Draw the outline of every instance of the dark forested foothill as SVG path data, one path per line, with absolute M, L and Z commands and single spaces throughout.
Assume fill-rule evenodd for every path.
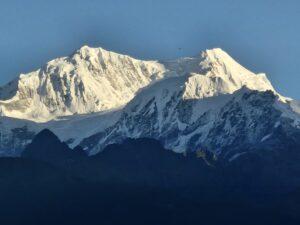
M 0 158 L 0 216 L 1 224 L 132 224 L 249 224 L 299 224 L 300 190 L 300 169 L 299 163 L 300 155 L 298 149 L 291 149 L 255 150 L 230 160 L 218 159 L 207 152 L 199 152 L 180 154 L 164 149 L 158 141 L 151 139 L 127 139 L 120 144 L 109 145 L 101 152 L 93 156 L 87 156 L 84 151 L 79 148 L 73 150 L 63 143 L 49 130 L 44 130 L 35 137 L 32 143 L 28 145 L 21 158 Z

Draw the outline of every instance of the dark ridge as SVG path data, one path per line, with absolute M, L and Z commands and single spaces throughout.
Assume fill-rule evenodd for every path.
M 231 162 L 224 163 L 210 157 L 203 152 L 185 154 L 177 154 L 164 148 L 159 141 L 147 138 L 135 139 L 126 139 L 123 143 L 109 145 L 102 152 L 87 158 L 80 147 L 75 150 L 70 149 L 66 144 L 62 142 L 50 131 L 46 130 L 37 135 L 32 143 L 28 146 L 23 154 L 25 158 L 0 160 L 0 224 L 7 224 L 107 224 L 111 225 L 158 224 L 170 225 L 221 224 L 249 224 L 280 225 L 299 224 L 300 188 L 300 168 L 299 164 L 300 156 L 299 149 L 290 147 L 286 149 L 264 149 L 254 150 L 237 158 Z
M 81 148 L 76 148 L 76 151 L 68 147 L 66 143 L 60 141 L 58 137 L 54 133 L 47 129 L 45 129 L 38 133 L 35 137 L 31 143 L 26 147 L 22 154 L 22 157 L 51 163 L 57 165 L 65 166 L 76 161 L 87 156 Z
M 52 143 L 54 140 L 60 142 L 59 138 L 51 131 L 49 129 L 45 129 L 41 131 L 35 136 L 35 137 L 33 141 L 39 140 L 40 141 L 44 141 L 50 139 L 51 139 Z

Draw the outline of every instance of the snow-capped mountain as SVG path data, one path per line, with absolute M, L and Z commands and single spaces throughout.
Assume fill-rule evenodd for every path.
M 11 82 L 0 89 L 0 111 L 1 115 L 11 117 L 30 120 L 38 122 L 45 122 L 60 116 L 91 113 L 117 108 L 125 104 L 133 98 L 138 90 L 152 82 L 161 79 L 165 74 L 165 67 L 156 61 L 145 61 L 137 60 L 126 55 L 122 55 L 107 51 L 101 48 L 92 48 L 84 46 L 69 57 L 58 58 L 49 62 L 40 69 L 28 74 L 21 74 L 19 78 Z
M 167 78 L 143 89 L 138 94 L 123 110 L 122 114 L 116 124 L 82 141 L 81 146 L 95 154 L 102 150 L 105 145 L 123 141 L 125 137 L 135 138 L 148 137 L 160 140 L 164 146 L 177 152 L 193 151 L 201 149 L 212 151 L 218 155 L 222 150 L 230 148 L 233 152 L 242 148 L 250 148 L 256 145 L 259 146 L 280 129 L 299 130 L 299 116 L 295 102 L 283 97 L 276 92 L 264 74 L 255 74 L 242 67 L 221 49 L 214 49 L 203 52 L 198 68 L 198 72 L 188 73 L 182 76 Z
M 1 148 L 6 154 L 8 149 L 16 149 L 18 153 L 32 139 L 33 135 L 42 129 L 49 128 L 63 140 L 73 147 L 79 144 L 87 151 L 94 154 L 102 150 L 108 144 L 121 141 L 128 137 L 132 138 L 147 137 L 158 139 L 167 147 L 177 152 L 193 151 L 203 149 L 219 154 L 225 149 L 237 149 L 260 145 L 266 143 L 280 131 L 287 130 L 298 136 L 300 116 L 299 102 L 283 97 L 275 91 L 265 74 L 255 74 L 240 65 L 221 49 L 206 50 L 197 56 L 182 58 L 170 61 L 143 61 L 101 49 L 84 46 L 69 57 L 60 58 L 52 61 L 38 71 L 25 75 L 1 88 L 0 93 L 1 99 L 0 104 L 2 117 L 0 118 Z

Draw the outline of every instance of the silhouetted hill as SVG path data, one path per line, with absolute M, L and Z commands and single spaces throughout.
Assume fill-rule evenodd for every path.
M 60 141 L 58 137 L 48 129 L 45 129 L 38 133 L 35 137 L 31 143 L 26 147 L 22 154 L 22 158 L 23 157 L 51 163 L 55 165 L 59 165 L 64 167 L 68 166 L 73 163 L 78 159 L 86 157 L 86 154 L 82 150 L 78 148 L 74 151 L 68 147 L 66 143 Z
M 219 161 L 206 152 L 191 153 L 186 155 L 180 154 L 164 149 L 158 141 L 151 139 L 127 139 L 123 143 L 110 145 L 97 155 L 89 157 L 70 149 L 48 130 L 41 132 L 27 148 L 23 154 L 24 158 L 0 158 L 0 216 L 1 224 L 120 224 L 125 225 L 144 224 L 148 225 L 157 224 L 171 225 L 178 224 L 271 224 L 299 224 L 298 209 L 300 201 L 298 175 L 298 151 L 291 149 L 284 151 L 269 151 L 263 150 L 243 155 L 229 163 Z

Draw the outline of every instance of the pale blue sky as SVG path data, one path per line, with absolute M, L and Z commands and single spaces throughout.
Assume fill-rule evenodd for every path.
M 4 84 L 21 73 L 25 73 L 38 68 L 50 60 L 57 57 L 71 54 L 74 50 L 85 44 L 92 46 L 100 46 L 107 49 L 144 59 L 170 59 L 182 56 L 192 56 L 207 48 L 221 47 L 245 66 L 255 72 L 266 72 L 276 89 L 283 94 L 300 100 L 300 76 L 299 72 L 300 58 L 300 1 L 287 0 L 283 1 L 255 0 L 248 1 L 220 0 L 151 0 L 97 0 L 53 0 L 49 1 L 31 0 L 0 0 L 0 84 Z

